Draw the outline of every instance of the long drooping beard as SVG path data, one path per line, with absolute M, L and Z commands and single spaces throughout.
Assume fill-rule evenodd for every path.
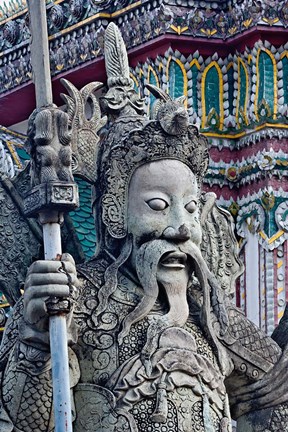
M 122 330 L 117 338 L 120 344 L 129 332 L 131 325 L 146 317 L 151 311 L 157 300 L 159 292 L 159 284 L 164 289 L 168 304 L 168 313 L 156 316 L 151 320 L 147 335 L 147 342 L 142 353 L 144 358 L 150 358 L 152 352 L 157 349 L 158 335 L 166 328 L 176 326 L 184 327 L 189 315 L 189 309 L 187 299 L 187 289 L 191 274 L 194 271 L 200 285 L 203 300 L 201 307 L 201 321 L 203 329 L 211 342 L 214 346 L 221 364 L 225 363 L 224 354 L 212 325 L 211 318 L 211 309 L 218 321 L 220 335 L 224 334 L 228 326 L 228 320 L 223 300 L 221 296 L 222 290 L 215 276 L 210 272 L 198 246 L 190 241 L 178 243 L 161 239 L 155 239 L 143 243 L 139 248 L 136 258 L 136 269 L 139 281 L 143 289 L 144 294 L 140 302 L 124 320 L 122 324 Z M 99 304 L 97 312 L 97 317 L 106 309 L 108 299 L 117 287 L 117 275 L 119 267 L 127 261 L 132 249 L 132 238 L 127 237 L 126 242 L 119 257 L 107 269 L 105 273 L 105 283 L 99 292 Z M 161 264 L 168 255 L 179 252 L 187 257 L 185 268 L 171 271 Z
M 218 353 L 218 357 L 222 357 L 222 350 L 212 326 L 210 313 L 212 308 L 218 320 L 221 334 L 225 332 L 228 324 L 225 308 L 219 299 L 219 293 L 221 289 L 216 279 L 208 269 L 207 265 L 202 256 L 199 248 L 193 243 L 188 241 L 178 244 L 163 239 L 156 239 L 144 243 L 139 249 L 136 258 L 136 269 L 139 280 L 143 288 L 144 294 L 140 302 L 130 314 L 124 319 L 122 329 L 118 338 L 120 343 L 129 332 L 131 325 L 146 317 L 151 311 L 156 302 L 159 292 L 159 283 L 163 288 L 167 298 L 169 310 L 167 314 L 153 316 L 147 332 L 147 341 L 142 352 L 143 361 L 149 374 L 149 360 L 152 354 L 157 348 L 159 334 L 166 328 L 176 326 L 184 327 L 189 315 L 189 309 L 187 299 L 187 289 L 192 270 L 200 282 L 203 299 L 201 310 L 201 320 L 203 328 Z M 164 267 L 162 263 L 169 261 L 169 256 L 176 256 L 178 252 L 186 257 L 183 269 L 173 270 Z
M 188 279 L 187 271 L 173 272 L 174 276 L 178 274 L 180 275 L 172 280 L 162 271 L 162 275 L 158 281 L 158 274 L 161 258 L 166 255 L 175 252 L 178 248 L 170 242 L 158 239 L 145 242 L 139 249 L 136 258 L 136 269 L 139 280 L 144 292 L 143 297 L 140 302 L 130 314 L 124 319 L 122 330 L 119 336 L 119 341 L 122 342 L 123 338 L 127 335 L 132 324 L 146 317 L 152 309 L 157 299 L 159 292 L 159 283 L 161 283 L 166 293 L 170 309 L 168 313 L 160 318 L 167 327 L 174 325 L 184 325 L 188 317 L 188 306 L 186 298 L 186 294 Z M 178 307 L 183 310 L 183 314 L 181 318 L 176 316 L 174 305 L 175 301 L 183 303 Z

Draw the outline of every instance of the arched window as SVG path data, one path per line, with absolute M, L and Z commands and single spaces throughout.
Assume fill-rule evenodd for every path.
M 282 59 L 283 74 L 283 78 L 284 102 L 286 104 L 288 104 L 288 54 L 286 51 L 286 55 L 283 56 Z
M 153 68 L 149 65 L 148 70 L 148 78 L 147 76 L 148 83 L 156 86 L 159 87 L 159 80 L 156 73 Z M 156 99 L 154 95 L 150 92 L 149 111 L 151 111 L 151 109 Z
M 248 89 L 248 83 L 249 85 L 247 67 L 241 58 L 238 58 L 238 95 L 237 99 L 236 118 L 237 123 L 239 127 L 245 123 L 246 125 L 248 124 L 247 111 Z
M 277 83 L 276 79 L 277 75 L 276 64 L 274 56 L 272 55 L 270 51 L 265 49 L 266 50 L 259 50 L 257 57 L 257 62 L 256 67 L 257 71 L 256 98 L 255 100 L 256 106 L 255 112 L 257 121 L 262 117 L 271 117 L 276 118 L 277 108 Z
M 233 63 L 230 63 L 227 68 L 228 86 L 228 94 L 229 110 L 229 114 L 233 115 L 233 109 L 234 91 L 234 76 Z
M 223 127 L 223 80 L 222 73 L 218 64 L 214 60 L 204 71 L 203 75 L 201 88 L 202 92 L 202 105 L 203 109 L 202 122 L 202 128 L 210 127 L 217 128 L 221 130 Z
M 140 90 L 139 83 L 136 77 L 131 73 L 130 74 L 130 78 L 133 80 L 134 84 L 134 89 L 140 96 Z
M 197 89 L 198 76 L 200 68 L 199 62 L 195 59 L 190 63 L 190 69 L 192 76 L 192 107 L 194 111 L 198 114 L 198 87 Z
M 171 97 L 175 99 L 175 98 L 180 97 L 184 95 L 187 96 L 187 75 L 184 67 L 182 63 L 177 59 L 176 60 L 170 59 L 167 65 L 167 71 L 168 91 Z

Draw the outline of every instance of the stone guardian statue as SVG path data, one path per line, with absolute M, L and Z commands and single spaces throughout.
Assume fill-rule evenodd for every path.
M 189 121 L 182 99 L 174 101 L 159 88 L 148 86 L 157 98 L 152 120 L 145 117 L 142 101 L 136 93 L 130 78 L 126 51 L 119 31 L 114 24 L 109 24 L 106 33 L 105 52 L 108 81 L 108 91 L 101 101 L 102 113 L 107 115 L 109 121 L 102 129 L 100 143 L 95 122 L 85 123 L 86 132 L 81 129 L 82 107 L 92 86 L 79 92 L 72 84 L 65 82 L 69 94 L 66 98 L 76 165 L 84 168 L 81 174 L 85 178 L 85 163 L 89 168 L 89 180 L 94 182 L 93 206 L 96 220 L 97 250 L 92 259 L 76 268 L 71 255 L 63 254 L 61 261 L 37 261 L 29 268 L 23 297 L 17 303 L 6 329 L 0 352 L 1 378 L 0 432 L 53 432 L 51 368 L 49 345 L 47 302 L 51 296 L 66 297 L 68 291 L 73 306 L 67 317 L 70 367 L 70 385 L 73 398 L 73 432 L 194 432 L 232 432 L 231 419 L 237 419 L 239 432 L 267 432 L 288 430 L 287 353 L 286 343 L 281 347 L 245 317 L 234 304 L 233 297 L 236 279 L 243 271 L 229 213 L 217 207 L 214 193 L 203 193 L 201 188 L 208 164 L 208 142 Z M 92 100 L 102 127 L 98 102 L 93 95 Z M 85 133 L 89 138 L 90 152 L 85 152 Z M 94 139 L 97 153 L 92 154 Z

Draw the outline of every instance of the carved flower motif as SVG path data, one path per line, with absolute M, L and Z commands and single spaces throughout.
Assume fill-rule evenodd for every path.
M 51 10 L 50 17 L 51 25 L 55 27 L 56 29 L 60 29 L 62 26 L 64 22 L 64 13 L 62 7 L 59 5 L 54 5 Z
M 106 432 L 107 430 L 111 430 L 111 426 L 116 424 L 117 418 L 113 415 L 112 410 L 109 404 L 103 404 L 102 402 L 96 401 L 95 402 L 91 400 L 91 403 L 88 404 L 85 409 L 86 418 L 85 420 L 81 420 L 81 424 L 86 432 L 93 432 L 97 429 L 97 432 Z
M 132 160 L 136 163 L 141 161 L 142 160 L 147 157 L 147 151 L 135 145 L 133 145 L 130 150 L 129 154 L 126 156 L 127 160 L 131 161 Z
M 259 202 L 253 202 L 248 205 L 244 205 L 244 206 L 240 208 L 237 219 L 237 231 L 240 236 L 245 237 L 245 231 L 244 227 L 247 223 L 248 228 L 251 233 L 255 233 L 263 230 L 264 226 L 265 218 L 265 214 L 264 210 L 262 206 Z
M 79 19 L 82 17 L 83 9 L 83 0 L 70 0 L 69 4 L 71 13 L 75 18 Z
M 273 169 L 275 165 L 275 160 L 274 155 L 270 152 L 266 152 L 262 154 L 261 154 L 257 162 L 258 165 L 261 170 L 265 170 L 267 171 Z
M 16 42 L 19 36 L 19 27 L 16 21 L 9 21 L 4 25 L 3 30 L 3 34 L 5 39 L 12 45 Z
M 227 179 L 233 182 L 237 181 L 238 179 L 238 175 L 239 175 L 237 167 L 233 166 L 227 169 L 227 171 L 226 175 Z

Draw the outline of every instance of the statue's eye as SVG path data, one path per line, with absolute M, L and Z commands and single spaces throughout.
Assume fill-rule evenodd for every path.
M 164 200 L 159 198 L 154 198 L 156 199 L 152 199 L 148 201 L 147 202 L 148 206 L 152 209 L 156 211 L 162 211 L 166 209 L 168 207 L 168 203 Z
M 195 200 L 191 200 L 187 205 L 186 203 L 185 209 L 190 213 L 194 213 L 196 211 L 197 207 L 197 202 Z

